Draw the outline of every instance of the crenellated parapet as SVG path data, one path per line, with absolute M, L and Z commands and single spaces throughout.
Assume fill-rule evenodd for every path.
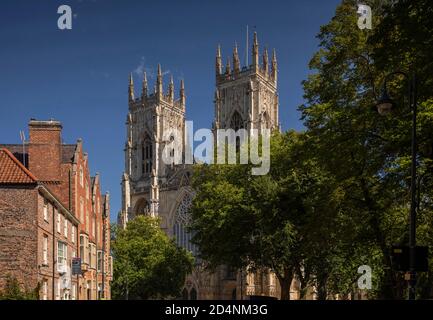
M 241 67 L 237 44 L 234 45 L 232 61 L 228 58 L 224 69 L 222 63 L 221 47 L 218 45 L 216 57 L 216 83 L 217 85 L 249 76 L 258 75 L 276 87 L 277 85 L 277 61 L 275 49 L 273 49 L 272 58 L 271 62 L 269 64 L 268 50 L 265 48 L 262 55 L 262 63 L 259 62 L 259 46 L 256 32 L 254 35 L 254 39 L 252 47 L 252 62 L 250 65 Z
M 149 90 L 149 86 L 146 72 L 143 74 L 142 91 L 140 96 L 136 98 L 134 87 L 133 77 L 130 73 L 128 90 L 129 102 L 129 108 L 134 109 L 142 107 L 150 107 L 155 106 L 161 103 L 172 106 L 181 110 L 185 111 L 185 98 L 184 81 L 180 80 L 180 88 L 178 98 L 175 97 L 175 89 L 173 76 L 171 76 L 167 90 L 164 90 L 162 70 L 160 65 L 158 65 L 157 79 L 153 91 Z

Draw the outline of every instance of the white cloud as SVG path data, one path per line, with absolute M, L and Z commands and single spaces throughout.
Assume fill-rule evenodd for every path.
M 139 63 L 135 69 L 134 68 L 133 73 L 140 77 L 142 77 L 144 72 L 146 72 L 147 78 L 150 79 L 156 79 L 157 69 L 156 67 L 147 67 L 146 64 L 146 59 L 143 55 L 140 59 Z M 171 73 L 170 69 L 162 72 L 162 75 L 165 76 Z

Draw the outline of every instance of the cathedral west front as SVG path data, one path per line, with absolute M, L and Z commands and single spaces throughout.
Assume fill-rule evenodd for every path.
M 161 228 L 181 246 L 189 250 L 196 256 L 198 249 L 191 242 L 191 236 L 186 227 L 190 220 L 189 212 L 195 192 L 190 185 L 193 164 L 176 164 L 163 161 L 163 154 L 168 148 L 170 153 L 184 157 L 187 147 L 185 121 L 186 99 L 183 79 L 177 92 L 172 77 L 167 89 L 163 88 L 162 66 L 158 65 L 157 79 L 154 88 L 150 88 L 145 73 L 142 82 L 141 94 L 137 96 L 131 75 L 128 89 L 129 97 L 129 106 L 126 121 L 125 168 L 122 178 L 122 208 L 118 218 L 120 226 L 125 226 L 128 221 L 139 215 L 149 215 L 160 218 Z M 266 48 L 260 56 L 257 34 L 254 33 L 251 65 L 241 66 L 237 46 L 233 50 L 232 58 L 223 63 L 220 45 L 217 49 L 215 66 L 216 76 L 216 86 L 214 100 L 214 119 L 211 129 L 246 129 L 249 133 L 254 129 L 260 131 L 264 129 L 280 130 L 278 111 L 279 107 L 277 87 L 277 61 L 275 49 L 270 58 Z M 228 266 L 222 266 L 212 273 L 204 270 L 202 263 L 198 260 L 192 274 L 187 277 L 182 295 L 182 299 L 247 299 L 251 296 L 265 296 L 280 297 L 280 289 L 275 275 L 269 270 L 251 273 L 246 270 L 234 270 Z M 182 139 L 176 144 L 171 144 L 174 137 L 165 133 L 175 131 L 182 133 L 175 139 Z M 291 291 L 291 298 L 297 298 L 297 280 L 293 281 Z

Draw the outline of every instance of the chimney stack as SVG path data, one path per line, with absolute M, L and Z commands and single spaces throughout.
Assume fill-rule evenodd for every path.
M 39 180 L 47 182 L 54 182 L 61 181 L 61 158 L 62 140 L 61 138 L 62 126 L 60 122 L 52 119 L 48 121 L 43 121 L 31 120 L 29 123 L 29 145 L 28 149 L 29 165 L 29 169 Z

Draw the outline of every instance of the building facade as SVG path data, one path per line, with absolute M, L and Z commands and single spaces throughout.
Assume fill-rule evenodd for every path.
M 118 223 L 122 226 L 138 215 L 147 214 L 160 218 L 161 228 L 180 245 L 197 255 L 197 249 L 190 241 L 192 236 L 186 230 L 190 217 L 190 209 L 194 193 L 189 181 L 192 171 L 192 165 L 176 165 L 163 161 L 164 151 L 183 158 L 188 151 L 185 130 L 185 88 L 182 80 L 178 99 L 174 99 L 174 83 L 170 81 L 167 93 L 163 88 L 162 70 L 158 65 L 158 78 L 153 93 L 149 93 L 146 75 L 144 75 L 141 96 L 135 97 L 134 84 L 131 75 L 128 88 L 129 96 L 129 107 L 126 121 L 125 168 L 122 178 L 122 209 L 118 217 Z M 279 130 L 277 82 L 277 61 L 275 50 L 270 63 L 266 48 L 260 62 L 258 36 L 254 34 L 251 65 L 241 67 L 236 45 L 224 69 L 219 45 L 216 57 L 216 82 L 213 129 L 247 129 L 252 135 L 252 129 L 257 129 L 259 133 L 264 129 Z M 192 274 L 187 277 L 182 295 L 183 299 L 245 299 L 249 296 L 257 295 L 279 297 L 280 289 L 275 275 L 267 270 L 253 274 L 246 271 L 234 270 L 228 266 L 222 266 L 213 273 L 206 272 L 198 261 Z M 176 139 L 181 150 L 171 149 L 170 143 Z M 296 280 L 292 286 L 292 298 L 296 298 L 297 294 Z M 181 133 L 177 135 L 170 134 L 176 130 Z
M 77 299 L 78 279 L 71 274 L 71 259 L 77 256 L 78 238 L 77 239 L 79 221 L 59 200 L 47 186 L 42 183 L 16 159 L 12 153 L 6 149 L 0 149 L 0 288 L 3 288 L 8 277 L 15 277 L 22 286 L 30 290 L 40 287 L 40 299 L 73 300 Z
M 77 222 L 77 227 L 68 229 L 65 225 L 64 234 L 71 233 L 70 238 L 74 239 L 75 251 L 66 257 L 80 257 L 82 273 L 73 276 L 73 283 L 76 287 L 73 295 L 56 295 L 54 299 L 81 299 L 86 300 L 111 299 L 110 284 L 112 277 L 112 259 L 110 253 L 110 217 L 109 194 L 101 195 L 99 173 L 91 178 L 88 162 L 88 155 L 83 150 L 83 144 L 80 138 L 76 144 L 64 144 L 61 137 L 62 127 L 61 123 L 53 120 L 47 121 L 41 121 L 31 120 L 29 124 L 29 141 L 24 145 L 5 145 L 21 164 L 27 170 L 36 178 L 39 183 L 51 191 L 61 205 L 69 211 Z M 67 262 L 67 270 L 71 270 L 71 261 L 70 258 Z M 45 297 L 43 290 L 39 296 Z M 50 300 L 52 295 L 47 295 Z

